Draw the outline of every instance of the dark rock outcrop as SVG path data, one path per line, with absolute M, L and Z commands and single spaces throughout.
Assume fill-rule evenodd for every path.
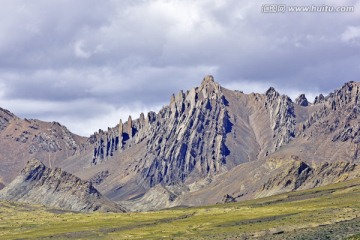
M 301 106 L 304 106 L 305 107 L 309 105 L 309 103 L 305 95 L 306 94 L 301 94 L 295 99 L 295 103 Z
M 92 183 L 92 184 L 97 185 L 102 183 L 109 175 L 109 171 L 107 169 L 106 171 L 102 171 L 98 173 L 88 180 Z
M 325 96 L 324 98 L 323 94 L 319 94 L 321 95 L 315 97 L 314 104 L 316 104 L 323 103 L 325 100 Z
M 97 132 L 90 136 L 90 143 L 94 144 L 94 151 L 92 160 L 91 164 L 96 165 L 107 160 L 109 158 L 113 156 L 117 152 L 121 152 L 127 149 L 133 145 L 138 143 L 144 140 L 147 135 L 149 134 L 150 126 L 156 119 L 156 113 L 152 112 L 149 112 L 146 117 L 142 112 L 139 119 L 133 120 L 130 115 L 128 119 L 124 124 L 121 118 L 117 127 L 110 128 L 106 131 L 101 130 L 101 129 Z
M 220 203 L 231 203 L 236 202 L 236 199 L 232 196 L 229 194 L 228 194 L 224 195 L 224 196 Z
M 0 191 L 0 199 L 14 201 L 25 202 L 35 204 L 42 204 L 67 210 L 88 212 L 99 211 L 123 212 L 125 209 L 102 196 L 92 185 L 90 182 L 82 180 L 79 178 L 73 175 L 63 171 L 59 168 L 51 169 L 45 166 L 44 164 L 37 160 L 34 159 L 29 161 L 18 177 L 6 187 Z

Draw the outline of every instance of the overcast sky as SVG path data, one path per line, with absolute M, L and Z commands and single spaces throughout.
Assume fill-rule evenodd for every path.
M 58 1 L 38 0 L 2 0 L 0 10 L 0 107 L 8 109 L 20 117 L 60 122 L 76 133 L 87 136 L 95 131 L 116 125 L 120 118 L 126 119 L 130 113 L 136 119 L 142 111 L 157 110 L 169 102 L 171 94 L 199 85 L 205 75 L 212 74 L 217 82 L 226 87 L 251 92 L 265 92 L 268 87 L 273 86 L 282 93 L 294 97 L 302 92 L 307 93 L 310 101 L 318 93 L 329 93 L 349 80 L 360 81 L 360 1 L 322 0 L 287 0 L 280 1 L 289 5 L 346 5 L 355 7 L 354 13 L 261 13 L 262 5 L 271 3 L 271 0 L 180 0 L 149 1 L 145 0 L 99 1 L 95 0 Z

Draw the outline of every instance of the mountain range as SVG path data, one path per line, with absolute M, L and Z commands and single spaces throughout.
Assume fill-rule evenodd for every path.
M 56 122 L 51 123 L 30 119 L 21 119 L 5 109 L 0 109 L 0 189 L 0 198 L 49 205 L 79 211 L 144 211 L 185 205 L 192 206 L 239 201 L 310 188 L 343 181 L 360 176 L 359 161 L 360 126 L 358 119 L 360 112 L 360 82 L 349 82 L 326 96 L 319 94 L 311 104 L 303 93 L 293 101 L 287 96 L 281 94 L 271 87 L 264 94 L 256 93 L 245 94 L 241 91 L 225 89 L 210 76 L 206 76 L 198 87 L 172 95 L 169 104 L 157 112 L 143 113 L 136 119 L 119 120 L 119 124 L 97 132 L 87 138 L 71 133 L 67 128 Z M 58 199 L 68 200 L 60 203 Z

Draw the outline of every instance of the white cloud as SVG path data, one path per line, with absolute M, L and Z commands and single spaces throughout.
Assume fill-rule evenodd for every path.
M 341 40 L 345 42 L 356 42 L 360 40 L 360 26 L 348 26 L 344 32 L 343 32 L 341 36 Z
M 53 2 L 42 0 L 30 3 L 24 0 L 4 0 L 0 9 L 0 61 L 0 91 L 1 107 L 10 109 L 15 113 L 28 118 L 35 117 L 69 123 L 79 134 L 114 125 L 121 112 L 138 114 L 140 110 L 151 109 L 169 101 L 171 93 L 197 86 L 204 75 L 213 74 L 218 82 L 229 88 L 249 91 L 264 92 L 271 86 L 291 96 L 303 92 L 313 94 L 320 92 L 326 93 L 342 85 L 343 81 L 360 80 L 360 57 L 358 53 L 358 44 L 360 37 L 358 9 L 355 14 L 261 14 L 262 1 L 228 0 L 210 0 L 196 1 L 186 0 L 122 1 L 68 0 Z M 313 0 L 303 0 L 301 5 L 313 4 Z M 348 6 L 356 2 L 348 0 L 341 3 Z
M 89 58 L 92 54 L 89 52 L 85 50 L 84 49 L 84 45 L 83 41 L 77 41 L 74 45 L 74 51 L 76 56 L 80 58 Z

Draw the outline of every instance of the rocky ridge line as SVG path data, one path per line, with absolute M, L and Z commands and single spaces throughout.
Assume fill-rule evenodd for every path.
M 313 113 L 305 123 L 303 123 L 300 129 L 303 131 L 319 121 L 324 119 L 331 114 L 340 114 L 339 117 L 334 117 L 331 122 L 327 121 L 326 124 L 330 127 L 328 133 L 333 132 L 337 129 L 342 126 L 346 132 L 346 128 L 350 123 L 350 121 L 356 119 L 358 114 L 360 111 L 360 102 L 359 98 L 360 84 L 355 82 L 348 82 L 343 85 L 341 89 L 335 91 L 329 94 L 325 97 L 321 94 L 315 98 L 314 105 L 319 107 L 319 109 Z M 349 114 L 345 124 L 340 124 L 339 119 L 345 112 Z
M 4 130 L 8 125 L 10 120 L 12 119 L 16 119 L 17 118 L 14 114 L 7 110 L 2 108 L 0 108 L 0 131 Z
M 74 211 L 91 212 L 96 211 L 109 212 L 123 212 L 125 209 L 102 196 L 101 193 L 96 190 L 90 182 L 82 180 L 81 179 L 58 168 L 52 169 L 47 167 L 40 161 L 34 159 L 29 161 L 19 176 L 3 189 L 0 192 L 0 199 L 12 201 L 17 201 L 35 204 L 42 204 L 63 209 Z

